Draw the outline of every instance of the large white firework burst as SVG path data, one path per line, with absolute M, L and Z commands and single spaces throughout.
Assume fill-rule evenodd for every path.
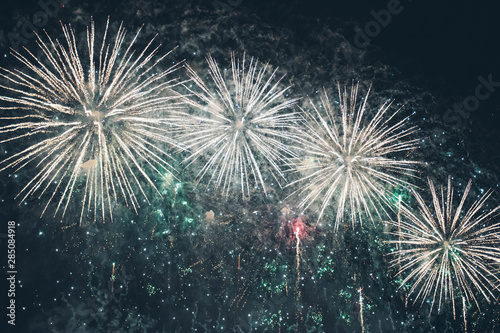
M 199 159 L 203 165 L 197 174 L 196 181 L 200 182 L 203 178 L 208 178 L 207 183 L 221 188 L 227 196 L 232 189 L 240 189 L 243 197 L 248 198 L 254 187 L 261 187 L 267 193 L 263 169 L 273 171 L 269 173 L 278 181 L 285 179 L 282 168 L 294 154 L 283 141 L 289 134 L 288 130 L 297 116 L 288 110 L 296 103 L 296 99 L 286 99 L 286 93 L 289 87 L 280 88 L 282 77 L 276 80 L 276 70 L 269 74 L 268 63 L 261 66 L 253 57 L 247 65 L 244 55 L 242 61 L 236 59 L 233 52 L 231 59 L 231 72 L 221 71 L 215 60 L 209 54 L 207 58 L 212 82 L 207 85 L 191 68 L 187 68 L 195 87 L 189 89 L 193 95 L 187 101 L 191 108 L 191 112 L 187 117 L 175 119 L 176 124 L 184 126 L 184 131 L 179 140 L 193 150 L 184 162 L 189 166 Z
M 358 216 L 362 224 L 364 211 L 373 222 L 372 207 L 379 216 L 379 209 L 385 211 L 384 206 L 390 205 L 390 194 L 387 188 L 411 185 L 400 177 L 411 177 L 414 170 L 411 165 L 417 162 L 395 159 L 394 154 L 408 152 L 417 147 L 417 140 L 408 138 L 418 129 L 406 125 L 407 119 L 391 124 L 391 120 L 401 109 L 390 113 L 392 102 L 386 101 L 373 116 L 367 114 L 367 102 L 370 90 L 358 105 L 358 84 L 352 86 L 349 93 L 346 87 L 342 90 L 338 84 L 339 100 L 338 106 L 332 104 L 326 92 L 321 97 L 321 103 L 317 105 L 311 101 L 311 109 L 304 109 L 300 142 L 307 157 L 296 164 L 296 169 L 304 176 L 288 185 L 299 187 L 290 196 L 298 194 L 301 198 L 300 206 L 305 210 L 318 201 L 321 207 L 318 214 L 318 222 L 335 197 L 336 203 L 335 229 L 337 230 L 349 208 L 353 226 Z
M 500 263 L 500 223 L 490 221 L 500 212 L 500 206 L 489 210 L 484 205 L 491 194 L 491 189 L 485 193 L 466 210 L 465 203 L 473 182 L 468 183 L 457 207 L 453 205 L 454 192 L 449 177 L 446 193 L 443 187 L 437 190 L 430 178 L 428 182 L 432 198 L 432 204 L 425 201 L 417 191 L 412 190 L 419 206 L 418 213 L 414 213 L 406 209 L 402 209 L 402 220 L 389 222 L 397 232 L 389 232 L 395 239 L 390 242 L 397 245 L 392 263 L 398 270 L 403 279 L 400 285 L 411 284 L 409 294 L 416 294 L 414 303 L 421 298 L 422 302 L 432 298 L 430 312 L 437 301 L 439 311 L 445 301 L 452 301 L 453 311 L 455 315 L 455 301 L 464 299 L 469 303 L 474 302 L 479 307 L 477 296 L 483 296 L 489 303 L 494 298 L 493 291 L 500 278 L 495 274 Z
M 136 211 L 141 201 L 148 201 L 144 187 L 147 183 L 158 192 L 153 180 L 145 170 L 150 170 L 167 179 L 172 169 L 169 164 L 168 145 L 176 145 L 168 136 L 168 126 L 161 116 L 175 107 L 176 94 L 170 90 L 176 81 L 166 79 L 178 66 L 173 66 L 163 71 L 158 71 L 158 65 L 170 52 L 154 60 L 160 46 L 152 47 L 154 37 L 140 53 L 133 50 L 141 29 L 137 31 L 130 44 L 124 46 L 126 31 L 121 24 L 112 45 L 106 43 L 109 24 L 108 20 L 100 48 L 96 50 L 94 23 L 87 30 L 87 61 L 82 61 L 73 28 L 62 24 L 66 46 L 46 35 L 46 40 L 37 35 L 38 43 L 44 57 L 40 60 L 27 50 L 28 56 L 13 50 L 12 55 L 27 67 L 27 71 L 2 69 L 0 74 L 9 83 L 2 87 L 10 91 L 10 96 L 0 96 L 0 100 L 6 102 L 1 109 L 14 115 L 1 118 L 12 123 L 0 128 L 0 134 L 6 136 L 0 143 L 16 140 L 30 140 L 30 146 L 0 162 L 1 170 L 10 169 L 16 172 L 33 163 L 38 169 L 18 195 L 22 202 L 30 195 L 49 196 L 43 215 L 52 201 L 57 203 L 54 216 L 59 212 L 64 216 L 75 192 L 81 192 L 81 206 L 80 223 L 85 215 L 93 212 L 94 220 L 101 210 L 103 221 L 108 213 L 112 219 L 112 210 L 117 201 L 122 200 Z

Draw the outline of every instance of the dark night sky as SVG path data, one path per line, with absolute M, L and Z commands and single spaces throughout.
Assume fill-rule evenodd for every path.
M 496 1 L 417 1 L 401 0 L 400 5 L 404 9 L 398 14 L 392 16 L 389 24 L 381 30 L 379 34 L 371 39 L 370 44 L 377 49 L 382 62 L 397 68 L 408 81 L 430 92 L 436 96 L 450 100 L 449 108 L 453 110 L 453 104 L 460 102 L 468 96 L 473 95 L 478 84 L 478 75 L 486 78 L 491 74 L 493 81 L 500 82 L 500 7 Z M 295 32 L 296 36 L 303 36 L 303 42 L 307 43 L 308 31 L 315 29 L 315 22 L 325 23 L 334 29 L 338 21 L 351 22 L 363 29 L 367 23 L 374 20 L 371 13 L 386 9 L 389 1 L 353 1 L 338 3 L 334 1 L 287 1 L 288 6 L 278 1 L 259 1 L 253 1 L 249 8 L 257 15 L 269 22 L 277 22 Z M 500 86 L 485 100 L 481 102 L 478 109 L 472 113 L 465 127 L 465 131 L 472 158 L 478 163 L 495 171 L 498 176 L 500 161 L 500 133 L 497 129 L 500 122 Z M 355 34 L 354 30 L 342 30 L 347 39 L 353 42 Z

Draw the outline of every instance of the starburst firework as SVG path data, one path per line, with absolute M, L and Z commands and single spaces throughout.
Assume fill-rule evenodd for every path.
M 409 186 L 410 184 L 399 177 L 412 175 L 413 170 L 411 166 L 417 162 L 393 159 L 391 155 L 412 150 L 417 146 L 417 140 L 407 138 L 416 131 L 416 127 L 406 127 L 406 118 L 390 126 L 390 122 L 400 109 L 384 119 L 391 107 L 392 102 L 386 101 L 379 109 L 370 121 L 365 122 L 366 104 L 370 91 L 358 106 L 357 101 L 358 85 L 353 85 L 349 94 L 346 87 L 343 92 L 339 86 L 339 111 L 332 105 L 325 91 L 321 99 L 322 112 L 311 100 L 312 110 L 303 110 L 303 126 L 300 142 L 309 158 L 296 164 L 297 171 L 302 172 L 304 176 L 288 185 L 304 184 L 301 188 L 294 191 L 291 195 L 299 195 L 303 197 L 299 205 L 305 210 L 317 201 L 321 202 L 318 219 L 319 221 L 335 196 L 337 201 L 335 228 L 337 230 L 345 214 L 347 201 L 353 225 L 357 216 L 362 220 L 363 210 L 373 222 L 370 206 L 375 209 L 376 214 L 380 215 L 378 206 L 385 212 L 384 206 L 390 205 L 389 194 L 386 186 Z
M 240 188 L 243 198 L 249 198 L 252 182 L 256 188 L 260 185 L 267 194 L 261 163 L 264 160 L 277 181 L 284 180 L 282 167 L 293 154 L 283 140 L 289 136 L 287 130 L 296 118 L 294 112 L 286 112 L 296 101 L 296 99 L 286 99 L 285 93 L 290 87 L 280 88 L 282 78 L 275 80 L 277 68 L 268 76 L 268 63 L 260 67 L 257 60 L 252 59 L 246 68 L 245 55 L 241 63 L 232 53 L 231 62 L 231 77 L 226 78 L 211 55 L 207 57 L 211 78 L 215 87 L 213 90 L 188 66 L 189 74 L 195 85 L 194 89 L 189 88 L 193 95 L 188 101 L 193 113 L 175 120 L 179 125 L 183 124 L 185 130 L 180 139 L 185 145 L 192 149 L 192 153 L 184 161 L 188 166 L 198 160 L 202 160 L 203 166 L 197 175 L 197 183 L 209 174 L 208 183 L 222 188 L 226 196 L 232 188 Z
M 159 193 L 152 178 L 146 173 L 146 169 L 152 170 L 162 177 L 170 173 L 169 157 L 164 145 L 177 145 L 167 134 L 168 125 L 160 116 L 175 108 L 177 96 L 171 89 L 176 80 L 165 80 L 177 67 L 176 65 L 157 73 L 158 64 L 170 52 L 154 60 L 160 46 L 152 48 L 154 37 L 137 56 L 133 48 L 142 29 L 139 29 L 128 46 L 123 47 L 126 31 L 120 24 L 113 46 L 105 43 L 109 25 L 108 20 L 100 49 L 96 52 L 94 42 L 96 36 L 93 21 L 87 31 L 88 63 L 82 63 L 73 29 L 69 26 L 62 25 L 67 47 L 47 36 L 47 41 L 37 35 L 38 43 L 46 62 L 36 57 L 29 51 L 27 57 L 16 51 L 12 52 L 13 56 L 26 66 L 28 71 L 2 69 L 1 75 L 9 84 L 3 87 L 14 96 L 0 96 L 1 100 L 11 105 L 1 107 L 4 111 L 14 113 L 13 116 L 1 118 L 13 123 L 0 128 L 0 134 L 8 136 L 1 143 L 28 138 L 36 140 L 32 145 L 0 162 L 1 170 L 10 169 L 16 172 L 32 163 L 39 169 L 17 196 L 23 203 L 29 195 L 49 196 L 43 215 L 52 201 L 57 202 L 54 216 L 61 211 L 63 218 L 74 193 L 82 192 L 80 224 L 84 215 L 93 212 L 95 219 L 100 209 L 104 221 L 108 211 L 112 220 L 112 208 L 119 198 L 136 211 L 140 201 L 135 193 L 139 192 L 148 201 L 144 188 L 146 182 Z
M 394 253 L 393 265 L 399 268 L 399 274 L 404 277 L 402 284 L 412 283 L 409 294 L 416 293 L 415 302 L 421 298 L 422 302 L 432 297 L 430 312 L 437 301 L 439 311 L 444 302 L 451 300 L 455 315 L 455 299 L 464 297 L 469 304 L 472 300 L 479 307 L 474 289 L 490 303 L 493 291 L 500 278 L 494 274 L 500 261 L 500 223 L 488 223 L 491 218 L 498 214 L 500 206 L 488 211 L 484 205 L 492 192 L 488 191 L 466 211 L 464 205 L 471 187 L 471 180 L 467 185 L 458 206 L 454 213 L 453 200 L 454 194 L 449 177 L 446 195 L 442 186 L 438 192 L 430 179 L 428 180 L 432 199 L 433 212 L 418 192 L 413 191 L 420 209 L 416 215 L 407 209 L 401 210 L 406 221 L 388 222 L 401 231 L 388 233 L 399 239 L 390 242 L 399 246 Z M 459 291 L 463 297 L 456 297 Z

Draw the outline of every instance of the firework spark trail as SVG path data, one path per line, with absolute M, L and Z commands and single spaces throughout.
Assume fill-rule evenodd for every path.
M 112 272 L 110 280 L 111 282 L 111 296 L 113 296 L 114 292 L 114 281 L 116 280 L 115 271 L 115 264 L 113 261 L 112 266 Z
M 397 213 L 398 229 L 398 234 L 401 235 L 401 195 L 399 195 L 398 198 L 398 209 Z M 402 249 L 401 248 L 401 236 L 399 236 L 398 239 L 398 250 Z M 401 265 L 401 255 L 399 255 L 398 258 L 398 269 L 400 269 Z
M 296 286 L 298 294 L 298 300 L 300 300 L 300 286 L 299 288 L 300 282 L 300 231 L 298 227 L 295 232 L 296 242 L 296 265 L 297 277 Z
M 411 186 L 401 176 L 412 176 L 413 170 L 412 165 L 417 162 L 393 159 L 391 155 L 402 152 L 407 152 L 416 148 L 418 140 L 407 138 L 417 131 L 416 127 L 406 127 L 407 118 L 391 125 L 390 122 L 401 109 L 385 117 L 393 103 L 387 101 L 382 105 L 370 121 L 365 122 L 366 104 L 370 91 L 369 89 L 363 102 L 357 105 L 358 84 L 351 86 L 350 95 L 345 87 L 343 92 L 338 84 L 340 112 L 335 111 L 326 93 L 321 98 L 321 104 L 325 111 L 321 112 L 311 100 L 312 110 L 303 110 L 303 128 L 299 142 L 310 157 L 301 163 L 296 163 L 296 170 L 306 175 L 287 186 L 304 185 L 290 194 L 302 196 L 300 206 L 307 210 L 314 202 L 321 201 L 321 208 L 318 215 L 318 222 L 335 195 L 337 199 L 337 209 L 334 229 L 338 228 L 345 214 L 347 201 L 350 209 L 353 226 L 357 215 L 361 220 L 363 210 L 373 222 L 370 206 L 375 209 L 376 214 L 380 216 L 378 206 L 385 212 L 384 206 L 391 206 L 387 186 Z
M 495 274 L 495 266 L 500 260 L 500 222 L 488 223 L 490 219 L 499 214 L 500 205 L 486 212 L 485 203 L 493 191 L 488 191 L 467 210 L 465 210 L 465 202 L 471 187 L 471 180 L 467 185 L 455 212 L 453 212 L 453 191 L 449 177 L 446 195 L 443 186 L 437 191 L 432 181 L 428 179 L 434 210 L 433 213 L 420 194 L 413 190 L 416 199 L 419 205 L 419 211 L 416 215 L 402 205 L 402 213 L 406 220 L 401 222 L 401 232 L 388 233 L 401 239 L 390 243 L 401 243 L 402 247 L 393 254 L 401 258 L 401 266 L 398 274 L 404 277 L 401 286 L 407 283 L 411 283 L 409 294 L 417 293 L 414 303 L 420 299 L 424 302 L 427 298 L 432 298 L 430 312 L 437 301 L 439 313 L 444 302 L 451 301 L 455 316 L 455 308 L 456 290 L 459 290 L 466 303 L 474 302 L 479 307 L 474 289 L 489 302 L 494 298 L 493 291 L 500 280 Z M 395 258 L 392 262 L 394 266 L 398 265 L 399 259 Z M 398 222 L 390 221 L 389 223 L 397 228 Z
M 154 60 L 160 46 L 152 48 L 154 37 L 138 55 L 133 49 L 142 28 L 138 30 L 128 46 L 123 47 L 126 31 L 120 24 L 113 46 L 106 43 L 109 24 L 108 18 L 100 50 L 96 53 L 94 23 L 87 30 L 88 65 L 82 63 L 73 29 L 61 23 L 66 47 L 46 34 L 47 42 L 37 35 L 37 41 L 46 61 L 37 58 L 28 50 L 29 58 L 12 49 L 12 55 L 32 72 L 28 74 L 20 70 L 1 69 L 0 75 L 11 84 L 2 87 L 16 96 L 0 96 L 0 100 L 12 105 L 0 109 L 14 111 L 20 115 L 0 118 L 14 123 L 0 127 L 0 134 L 7 135 L 0 143 L 35 137 L 36 143 L 0 162 L 0 170 L 12 169 L 14 173 L 33 163 L 39 170 L 17 196 L 23 202 L 31 195 L 44 196 L 52 186 L 53 191 L 43 211 L 42 216 L 53 200 L 58 201 L 54 216 L 61 211 L 63 219 L 74 192 L 83 191 L 83 197 L 81 205 L 80 225 L 85 214 L 89 215 L 93 211 L 95 220 L 99 209 L 105 221 L 106 210 L 112 220 L 112 210 L 119 197 L 136 211 L 140 204 L 135 192 L 139 191 L 149 203 L 144 188 L 144 182 L 159 192 L 152 179 L 146 172 L 146 167 L 167 180 L 165 173 L 170 174 L 173 168 L 167 160 L 171 158 L 162 145 L 179 146 L 169 137 L 169 124 L 160 116 L 170 112 L 176 112 L 179 96 L 171 89 L 177 82 L 166 78 L 177 69 L 178 64 L 157 73 L 158 65 L 170 52 Z
M 295 232 L 296 242 L 296 266 L 297 274 L 299 275 L 300 259 L 300 239 L 299 228 L 297 228 Z
M 357 291 L 359 291 L 359 297 L 360 315 L 360 321 L 362 332 L 363 333 L 365 332 L 364 326 L 363 309 L 363 301 L 362 288 L 361 288 Z
M 193 111 L 188 115 L 176 117 L 172 120 L 185 129 L 179 140 L 192 149 L 192 153 L 185 159 L 186 168 L 198 160 L 204 160 L 204 165 L 198 173 L 196 179 L 197 184 L 205 177 L 209 177 L 208 184 L 212 184 L 223 189 L 224 194 L 228 195 L 231 189 L 236 186 L 240 188 L 243 198 L 248 198 L 252 189 L 251 182 L 258 188 L 259 184 L 267 195 L 267 190 L 261 164 L 261 159 L 265 161 L 277 183 L 285 181 L 281 165 L 287 165 L 290 157 L 295 156 L 289 147 L 282 141 L 292 135 L 287 130 L 293 127 L 293 123 L 297 118 L 294 112 L 287 111 L 296 103 L 297 99 L 286 99 L 285 95 L 290 87 L 279 88 L 282 78 L 275 80 L 277 69 L 268 75 L 268 63 L 260 67 L 257 60 L 251 59 L 247 66 L 244 55 L 241 64 L 232 53 L 231 62 L 231 78 L 226 79 L 212 56 L 207 57 L 211 78 L 215 87 L 214 91 L 188 66 L 188 72 L 195 86 L 187 89 L 193 94 L 187 101 Z
M 299 319 L 301 323 L 303 320 L 302 313 L 302 309 L 300 305 L 301 296 L 300 281 L 300 253 L 301 255 L 300 248 L 300 229 L 301 228 L 297 227 L 294 233 L 296 238 L 296 264 L 297 278 L 296 282 L 297 298 L 297 317 L 296 315 L 297 323 L 297 327 L 299 327 Z
M 467 333 L 467 319 L 466 314 L 467 316 L 467 310 L 466 306 L 465 297 L 462 296 L 462 303 L 463 311 L 464 327 L 464 332 Z

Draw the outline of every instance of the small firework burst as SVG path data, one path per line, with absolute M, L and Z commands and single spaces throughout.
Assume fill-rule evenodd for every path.
M 267 168 L 278 183 L 285 180 L 282 168 L 294 154 L 283 141 L 290 135 L 287 130 L 296 119 L 296 115 L 288 110 L 296 103 L 296 99 L 286 99 L 286 93 L 289 87 L 281 88 L 280 83 L 283 77 L 275 80 L 277 69 L 268 75 L 268 64 L 261 66 L 253 57 L 247 65 L 244 55 L 241 63 L 232 53 L 231 62 L 231 72 L 228 79 L 211 56 L 207 57 L 212 82 L 209 86 L 188 66 L 188 70 L 195 87 L 189 89 L 193 95 L 187 102 L 193 111 L 188 115 L 175 119 L 176 123 L 183 126 L 185 130 L 179 140 L 193 151 L 184 161 L 188 167 L 199 159 L 203 165 L 197 174 L 196 180 L 198 184 L 203 178 L 209 178 L 207 183 L 221 188 L 226 196 L 234 188 L 241 189 L 243 198 L 248 198 L 253 187 L 261 187 L 267 193 L 263 168 Z M 210 89 L 213 83 L 214 89 Z
M 82 193 L 80 223 L 86 212 L 96 217 L 101 210 L 103 221 L 108 213 L 111 220 L 113 206 L 120 199 L 136 211 L 140 201 L 137 192 L 148 202 L 144 188 L 147 183 L 158 192 L 153 180 L 146 172 L 146 168 L 164 177 L 172 172 L 166 145 L 177 145 L 168 135 L 168 126 L 160 116 L 175 107 L 176 94 L 170 90 L 176 81 L 164 79 L 178 67 L 174 66 L 158 73 L 158 64 L 168 53 L 154 60 L 159 47 L 152 48 L 154 37 L 138 55 L 133 49 L 141 29 L 139 29 L 128 46 L 123 47 L 126 32 L 121 24 L 112 45 L 105 43 L 109 25 L 108 20 L 100 49 L 95 51 L 95 41 L 94 23 L 87 29 L 88 63 L 82 62 L 73 29 L 69 26 L 62 25 L 67 47 L 47 36 L 46 40 L 38 36 L 38 44 L 45 59 L 39 59 L 26 49 L 27 57 L 13 50 L 13 56 L 26 66 L 28 71 L 2 69 L 0 74 L 9 84 L 1 87 L 9 91 L 11 96 L 0 96 L 0 100 L 6 103 L 1 109 L 14 115 L 1 118 L 12 123 L 0 128 L 0 134 L 6 136 L 0 143 L 31 137 L 32 145 L 0 162 L 1 170 L 11 169 L 15 173 L 32 163 L 39 169 L 17 196 L 24 202 L 29 195 L 49 196 L 43 215 L 53 200 L 57 203 L 54 216 L 60 212 L 63 218 L 75 192 Z
M 301 162 L 296 163 L 296 169 L 305 176 L 289 184 L 289 186 L 301 186 L 290 195 L 300 195 L 302 199 L 300 205 L 305 210 L 318 201 L 322 204 L 318 215 L 318 222 L 335 196 L 337 202 L 335 228 L 337 230 L 346 213 L 346 209 L 349 208 L 353 226 L 358 216 L 362 222 L 362 212 L 366 213 L 373 222 L 371 206 L 379 216 L 379 208 L 385 211 L 384 206 L 391 205 L 387 186 L 410 186 L 401 176 L 412 177 L 413 170 L 412 165 L 417 162 L 395 159 L 392 154 L 410 151 L 417 147 L 417 140 L 408 137 L 416 131 L 416 127 L 406 127 L 407 118 L 391 125 L 390 122 L 400 109 L 385 117 L 389 112 L 392 102 L 386 101 L 369 121 L 366 121 L 368 91 L 363 101 L 358 106 L 357 97 L 359 84 L 353 85 L 349 94 L 346 87 L 342 92 L 339 84 L 339 110 L 332 105 L 326 93 L 321 98 L 321 111 L 311 100 L 312 110 L 303 110 L 303 123 L 300 142 L 308 157 Z
M 414 301 L 432 299 L 430 312 L 437 301 L 439 311 L 446 301 L 451 301 L 455 315 L 455 301 L 464 299 L 469 303 L 473 302 L 479 307 L 477 295 L 481 295 L 488 303 L 494 298 L 493 291 L 500 278 L 495 274 L 500 258 L 500 222 L 488 223 L 500 210 L 500 206 L 489 210 L 484 206 L 492 191 L 488 191 L 466 211 L 465 202 L 471 188 L 471 180 L 467 185 L 458 206 L 453 208 L 454 191 L 451 186 L 451 178 L 448 178 L 447 193 L 442 187 L 437 191 L 432 181 L 428 179 L 433 205 L 426 203 L 419 193 L 414 190 L 414 195 L 419 205 L 419 211 L 415 214 L 406 209 L 402 209 L 403 221 L 394 221 L 388 222 L 399 231 L 388 233 L 397 239 L 390 242 L 397 245 L 392 263 L 398 270 L 403 279 L 401 284 L 411 284 L 409 294 L 416 294 Z

